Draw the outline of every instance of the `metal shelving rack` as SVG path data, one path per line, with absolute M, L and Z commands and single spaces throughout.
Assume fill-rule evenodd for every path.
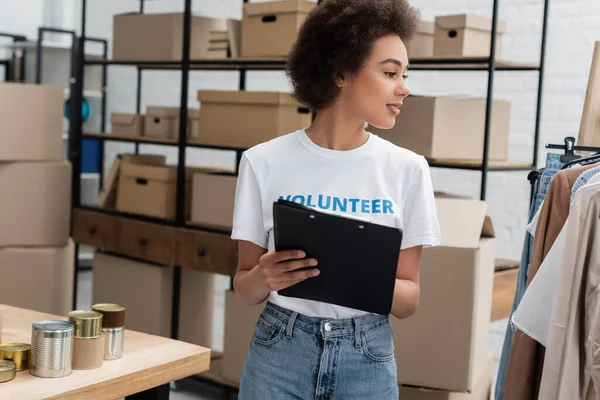
M 234 151 L 236 155 L 236 169 L 244 149 L 239 148 L 198 145 L 187 141 L 186 128 L 188 108 L 189 75 L 191 70 L 234 70 L 240 73 L 239 90 L 246 90 L 246 71 L 284 70 L 286 59 L 246 59 L 190 60 L 190 25 L 192 0 L 184 0 L 184 19 L 182 61 L 145 60 L 139 61 L 118 61 L 106 59 L 87 60 L 84 55 L 84 41 L 77 37 L 75 41 L 71 104 L 71 136 L 69 144 L 70 160 L 73 166 L 72 208 L 93 211 L 108 215 L 173 227 L 179 227 L 226 234 L 231 232 L 192 225 L 186 222 L 184 214 L 186 147 L 198 147 Z M 532 171 L 537 166 L 542 93 L 549 0 L 544 0 L 540 61 L 538 65 L 532 65 L 508 62 L 496 59 L 496 38 L 499 0 L 493 0 L 490 57 L 466 58 L 434 58 L 410 60 L 412 70 L 479 71 L 488 73 L 486 117 L 483 129 L 484 141 L 481 163 L 430 162 L 430 167 L 477 171 L 481 172 L 480 200 L 486 200 L 487 173 L 495 171 Z M 106 141 L 117 141 L 135 143 L 136 154 L 140 144 L 158 144 L 177 147 L 178 152 L 176 206 L 176 217 L 172 219 L 161 219 L 82 205 L 80 199 L 81 146 L 83 138 L 100 140 L 102 150 Z M 179 139 L 121 138 L 110 135 L 82 133 L 81 108 L 83 93 L 84 66 L 96 64 L 105 66 L 132 66 L 137 68 L 137 93 L 136 112 L 140 114 L 142 74 L 144 70 L 177 70 L 181 71 Z M 490 163 L 489 156 L 490 131 L 494 77 L 494 71 L 538 71 L 538 89 L 535 122 L 533 158 L 532 163 Z M 177 339 L 181 272 L 181 266 L 174 266 L 171 336 Z M 86 0 L 82 0 L 81 37 L 86 38 Z M 76 307 L 77 279 L 76 273 L 72 305 Z M 140 13 L 144 13 L 144 0 L 140 0 Z M 99 160 L 101 174 L 103 159 Z

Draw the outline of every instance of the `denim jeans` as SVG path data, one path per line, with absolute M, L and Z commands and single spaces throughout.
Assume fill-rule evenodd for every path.
M 525 236 L 518 273 L 516 292 L 514 297 L 508 324 L 506 329 L 498 372 L 495 389 L 495 400 L 503 400 L 505 380 L 513 337 L 514 329 L 510 321 L 524 295 L 533 249 L 534 242 L 533 238 L 529 232 L 525 232 Z M 538 178 L 534 185 L 534 194 L 529 210 L 528 223 L 532 220 L 546 196 L 551 180 L 564 163 L 560 159 L 561 154 L 548 153 L 546 160 L 546 166 Z
M 329 319 L 304 316 L 268 302 L 257 322 L 241 378 L 238 399 L 243 400 L 254 400 L 275 399 L 280 400 L 297 399 L 326 400 L 359 399 L 398 400 L 397 370 L 392 332 L 388 316 L 371 315 L 350 319 Z

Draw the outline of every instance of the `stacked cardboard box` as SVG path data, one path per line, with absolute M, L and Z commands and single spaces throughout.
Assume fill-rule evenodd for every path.
M 398 364 L 398 382 L 403 385 L 432 389 L 439 391 L 459 393 L 474 393 L 483 380 L 489 383 L 492 374 L 488 372 L 489 355 L 488 334 L 491 312 L 494 270 L 495 234 L 490 218 L 486 216 L 486 202 L 437 194 L 436 202 L 444 246 L 424 249 L 420 269 L 421 298 L 419 308 L 412 317 L 402 320 L 391 318 Z M 464 397 L 471 399 L 487 399 L 487 397 Z M 414 398 L 439 398 L 422 396 Z M 441 398 L 454 398 L 447 395 Z
M 58 87 L 3 82 L 0 86 L 0 134 L 2 141 L 0 148 L 0 186 L 6 195 L 0 197 L 0 280 L 5 283 L 0 294 L 0 303 L 61 315 L 66 315 L 71 308 L 74 266 L 74 245 L 69 235 L 71 192 L 71 165 L 63 159 L 62 126 L 63 89 Z
M 128 311 L 127 329 L 170 338 L 173 294 L 173 270 L 170 266 L 147 263 L 96 251 L 93 264 L 94 272 L 92 293 L 93 303 L 114 302 L 124 305 Z M 179 339 L 208 348 L 212 348 L 215 274 L 183 267 L 181 280 L 179 326 Z

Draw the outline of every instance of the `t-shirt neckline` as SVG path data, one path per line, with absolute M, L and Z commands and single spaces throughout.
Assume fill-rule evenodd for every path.
M 370 149 L 374 144 L 377 136 L 369 132 L 368 133 L 369 135 L 367 141 L 358 147 L 350 150 L 335 150 L 322 147 L 313 142 L 308 136 L 305 129 L 302 129 L 297 132 L 296 136 L 301 144 L 310 151 L 321 156 L 334 159 L 346 159 L 355 157 L 363 154 L 370 150 Z

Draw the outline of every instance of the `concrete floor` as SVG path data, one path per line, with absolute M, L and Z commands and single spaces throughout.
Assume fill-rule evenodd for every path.
M 214 386 L 191 380 L 185 380 L 177 383 L 171 392 L 171 400 L 233 400 L 237 399 L 237 395 L 229 393 L 222 389 Z M 215 305 L 215 321 L 213 349 L 217 351 L 222 351 L 223 330 L 224 322 L 224 292 L 229 286 L 229 280 L 224 277 L 219 277 L 217 281 Z M 490 347 L 495 353 L 494 387 L 499 363 L 504 335 L 507 324 L 507 320 L 500 320 L 490 324 L 489 337 Z M 83 271 L 79 273 L 78 302 L 78 308 L 91 307 L 92 279 L 92 271 Z M 494 400 L 493 392 L 491 399 Z

